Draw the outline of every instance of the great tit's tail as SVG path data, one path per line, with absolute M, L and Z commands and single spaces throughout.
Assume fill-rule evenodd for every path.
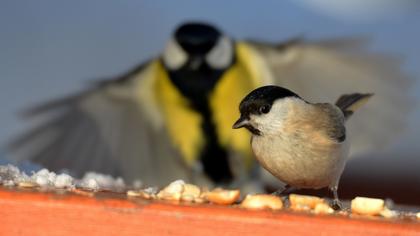
M 347 94 L 340 96 L 338 100 L 336 101 L 335 105 L 341 109 L 346 119 L 348 119 L 354 112 L 355 111 L 365 104 L 373 95 L 373 93 L 368 93 L 364 94 L 358 93 L 354 93 L 352 94 Z

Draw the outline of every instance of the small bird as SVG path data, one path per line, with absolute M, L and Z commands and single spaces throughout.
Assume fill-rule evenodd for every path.
M 327 103 L 311 103 L 305 100 L 295 93 L 282 87 L 274 86 L 264 86 L 254 90 L 245 97 L 240 104 L 239 109 L 241 114 L 239 119 L 234 124 L 232 128 L 236 129 L 244 127 L 252 133 L 251 144 L 254 155 L 261 165 L 273 175 L 286 184 L 286 191 L 288 187 L 318 189 L 326 187 L 334 193 L 334 207 L 339 209 L 340 203 L 337 192 L 340 177 L 344 169 L 349 150 L 349 142 L 346 136 L 345 122 L 360 106 L 364 105 L 373 94 L 363 94 L 357 93 L 340 96 L 335 105 Z
M 350 91 L 375 91 L 377 98 L 366 106 L 366 110 L 349 124 L 349 131 L 355 135 L 354 151 L 371 150 L 388 142 L 395 132 L 394 127 L 402 127 L 409 106 L 408 97 L 405 92 L 408 85 L 408 79 L 401 71 L 397 62 L 386 55 L 370 52 L 359 41 L 342 39 L 312 42 L 297 38 L 275 44 L 246 40 L 236 40 L 213 25 L 205 22 L 185 22 L 177 27 L 159 54 L 121 75 L 95 82 L 81 92 L 34 106 L 23 113 L 25 118 L 38 121 L 33 128 L 13 141 L 8 149 L 15 160 L 29 160 L 55 171 L 65 169 L 75 176 L 80 176 L 89 170 L 122 177 L 128 182 L 139 179 L 146 184 L 162 186 L 175 179 L 181 179 L 201 185 L 229 185 L 239 187 L 249 179 L 255 179 L 255 162 L 248 141 L 251 135 L 245 130 L 235 132 L 230 128 L 239 115 L 237 107 L 243 97 L 259 86 L 274 84 L 287 87 L 313 101 L 333 98 Z M 260 175 L 264 182 L 272 182 L 271 177 L 265 173 Z M 373 124 L 366 122 L 373 119 L 378 120 Z

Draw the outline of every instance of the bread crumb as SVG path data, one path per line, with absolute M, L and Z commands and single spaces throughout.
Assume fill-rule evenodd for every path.
M 240 197 L 240 190 L 227 190 L 219 188 L 217 188 L 209 192 L 205 192 L 204 194 L 204 198 L 213 203 L 218 204 L 225 205 L 229 205 L 235 203 Z
M 184 191 L 185 182 L 182 180 L 177 180 L 171 183 L 163 189 L 157 194 L 158 199 L 165 200 L 169 200 L 180 201 L 182 196 L 182 192 Z
M 289 197 L 290 207 L 292 210 L 303 211 L 313 210 L 316 206 L 318 204 L 326 204 L 324 200 L 321 198 L 315 196 L 311 196 L 294 194 L 290 194 Z
M 383 199 L 370 198 L 364 197 L 357 197 L 351 201 L 351 209 L 352 213 L 356 213 L 356 214 L 373 216 L 378 215 L 385 209 L 385 203 Z
M 28 188 L 33 188 L 38 186 L 39 185 L 33 182 L 27 181 L 21 181 L 23 182 L 19 182 L 18 185 L 19 187 Z
M 331 208 L 328 204 L 324 202 L 325 203 L 317 203 L 315 207 L 314 208 L 314 213 L 317 214 L 330 214 L 334 213 L 334 209 Z
M 183 190 L 181 198 L 182 201 L 190 202 L 194 202 L 201 197 L 201 190 L 198 186 L 191 184 L 185 184 Z M 197 201 L 200 202 L 201 199 Z
M 278 197 L 273 195 L 263 194 L 259 194 L 255 195 L 247 195 L 245 199 L 242 202 L 240 206 L 247 209 L 264 209 L 279 210 L 283 208 L 283 204 L 282 199 Z
M 382 217 L 387 218 L 393 218 L 399 215 L 398 214 L 396 211 L 395 211 L 388 209 L 390 208 L 384 207 L 384 209 L 379 213 Z

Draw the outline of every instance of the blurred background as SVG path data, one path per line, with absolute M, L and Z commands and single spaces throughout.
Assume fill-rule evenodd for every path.
M 416 80 L 410 92 L 416 101 L 420 100 L 420 85 L 417 81 L 420 74 L 420 4 L 413 0 L 330 1 L 324 0 L 274 1 L 185 1 L 128 0 L 124 1 L 84 0 L 63 1 L 55 0 L 22 1 L 0 0 L 0 144 L 6 143 L 13 137 L 29 126 L 17 117 L 17 112 L 35 103 L 73 93 L 84 88 L 93 79 L 108 78 L 126 71 L 135 65 L 158 54 L 173 30 L 179 23 L 189 20 L 204 20 L 216 25 L 236 39 L 252 38 L 273 42 L 285 40 L 301 34 L 309 39 L 317 39 L 346 36 L 369 36 L 372 40 L 371 50 L 392 53 L 404 59 L 403 70 Z M 355 158 L 350 161 L 342 178 L 340 193 L 344 198 L 362 193 L 371 196 L 386 196 L 398 202 L 420 205 L 420 147 L 418 138 L 420 133 L 420 110 L 417 104 L 408 116 L 408 128 L 390 148 L 378 153 L 371 153 L 362 158 Z M 0 153 L 0 164 L 7 163 L 5 155 Z

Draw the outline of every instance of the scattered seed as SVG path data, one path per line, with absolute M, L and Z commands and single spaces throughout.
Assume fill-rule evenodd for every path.
M 183 193 L 184 189 L 185 182 L 181 180 L 178 180 L 171 183 L 163 189 L 157 194 L 158 199 L 164 200 L 175 201 L 180 201 Z
M 290 194 L 289 197 L 290 207 L 292 210 L 303 211 L 313 210 L 316 206 L 318 204 L 326 204 L 324 200 L 321 198 L 313 196 L 302 195 L 294 194 Z
M 227 205 L 229 205 L 235 203 L 240 197 L 240 190 L 227 190 L 219 188 L 217 188 L 209 192 L 204 193 L 204 197 L 209 201 L 216 204 Z
M 96 194 L 92 191 L 88 191 L 83 189 L 75 188 L 70 190 L 72 191 L 70 192 L 84 196 L 92 197 Z
M 22 182 L 19 182 L 18 185 L 19 187 L 28 188 L 33 188 L 38 186 L 39 185 L 33 182 L 25 181 Z
M 183 189 L 182 196 L 190 196 L 195 199 L 195 198 L 199 198 L 201 194 L 201 190 L 198 186 L 191 184 L 185 184 Z
M 352 213 L 354 213 L 362 215 L 371 215 L 369 216 L 379 215 L 384 209 L 384 204 L 385 204 L 384 200 L 380 199 L 363 197 L 357 197 L 351 201 L 351 209 Z
M 385 207 L 384 208 L 379 214 L 380 215 L 385 218 L 393 218 L 398 216 L 398 213 L 395 211 L 388 209 L 390 208 Z
M 331 208 L 327 203 L 323 202 L 324 203 L 317 203 L 315 207 L 314 206 L 314 211 L 312 211 L 316 214 L 330 214 L 334 213 L 334 209 Z
M 283 208 L 283 204 L 282 199 L 278 197 L 273 195 L 263 194 L 259 194 L 255 195 L 247 195 L 245 199 L 242 202 L 240 206 L 247 209 L 264 209 L 279 210 Z

